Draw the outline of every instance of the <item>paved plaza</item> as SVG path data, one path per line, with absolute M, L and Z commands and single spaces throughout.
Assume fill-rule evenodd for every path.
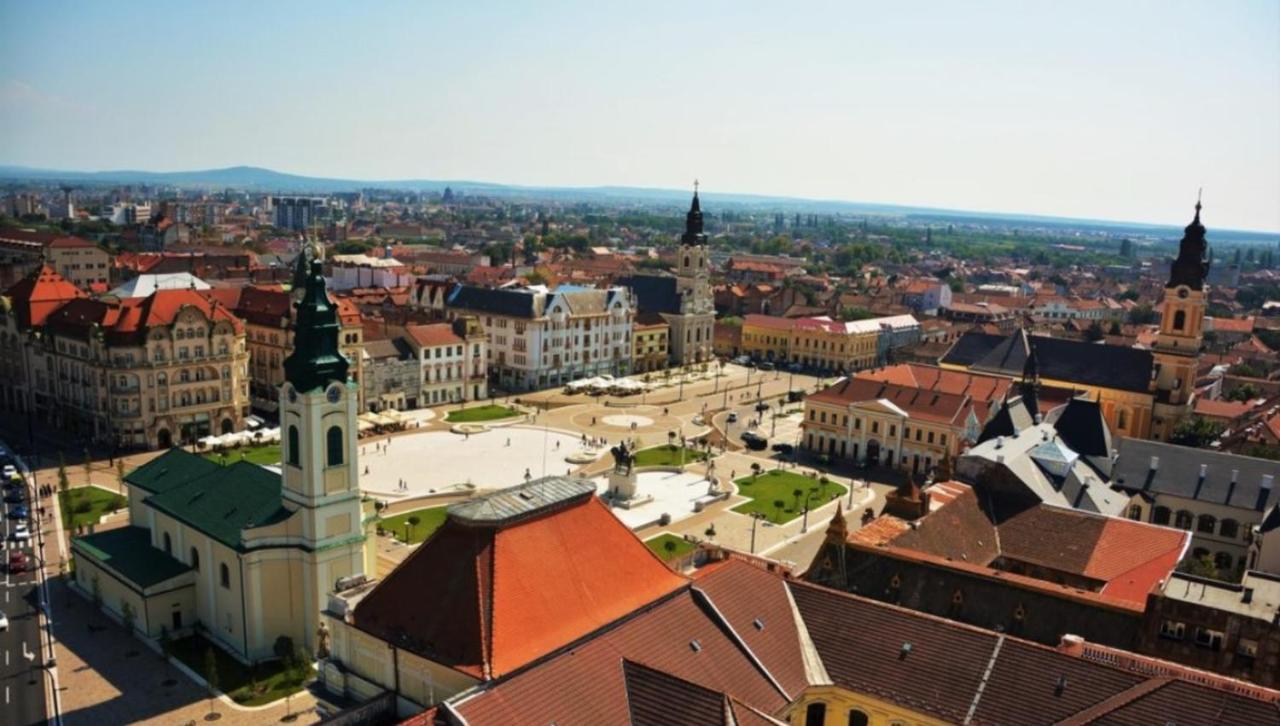
M 652 500 L 629 509 L 615 506 L 610 509 L 628 527 L 634 529 L 656 522 L 664 513 L 670 515 L 672 523 L 676 523 L 694 514 L 694 506 L 697 501 L 709 501 L 708 491 L 709 483 L 704 475 L 690 472 L 656 471 L 637 472 L 637 491 L 642 496 L 650 496 Z M 608 476 L 592 480 L 601 495 L 608 491 Z
M 428 431 L 362 441 L 360 445 L 361 490 L 381 496 L 405 497 L 457 491 L 460 485 L 484 489 L 500 488 L 523 483 L 526 471 L 533 476 L 563 474 L 578 467 L 565 458 L 585 450 L 581 437 L 553 430 L 521 426 L 508 426 L 466 435 L 443 431 Z

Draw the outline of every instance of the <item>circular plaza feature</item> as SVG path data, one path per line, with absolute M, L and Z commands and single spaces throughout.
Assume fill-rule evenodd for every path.
M 628 428 L 634 427 L 641 428 L 652 426 L 654 422 L 653 418 L 632 414 L 616 414 L 604 416 L 601 420 L 606 425 Z

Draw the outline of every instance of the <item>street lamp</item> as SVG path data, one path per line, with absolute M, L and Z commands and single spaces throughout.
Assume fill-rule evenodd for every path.
M 752 512 L 750 515 L 752 519 L 751 538 L 750 553 L 754 555 L 756 544 L 756 528 L 757 524 L 760 520 L 765 518 L 763 514 L 756 512 Z

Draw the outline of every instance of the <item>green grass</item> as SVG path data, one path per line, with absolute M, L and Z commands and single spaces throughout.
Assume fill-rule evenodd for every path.
M 446 517 L 447 508 L 442 506 L 411 511 L 383 518 L 378 525 L 388 531 L 397 539 L 408 544 L 415 544 L 423 541 L 442 525 Z M 406 535 L 409 516 L 417 516 L 421 521 Z
M 733 508 L 733 511 L 745 514 L 756 513 L 763 514 L 771 522 L 781 524 L 791 521 L 802 514 L 806 497 L 813 490 L 809 503 L 811 509 L 836 499 L 845 491 L 845 487 L 835 482 L 829 482 L 824 485 L 819 481 L 787 471 L 771 470 L 760 474 L 741 478 L 735 481 L 741 494 L 752 499 Z M 801 490 L 799 501 L 794 494 L 795 490 Z M 779 508 L 774 503 L 781 501 L 783 506 Z
M 259 444 L 203 454 L 206 458 L 214 462 L 231 464 L 242 459 L 251 463 L 262 465 L 275 465 L 281 463 L 281 444 Z
M 510 407 L 496 404 L 492 405 L 485 405 L 471 408 L 456 410 L 447 414 L 445 421 L 452 423 L 468 423 L 502 419 L 520 415 L 520 411 Z
M 695 545 L 678 536 L 669 533 L 665 533 L 644 542 L 646 546 L 660 556 L 663 560 L 668 561 L 678 558 L 694 550 Z
M 300 691 L 304 683 L 316 675 L 314 669 L 308 662 L 305 677 L 298 681 L 293 674 L 286 673 L 280 661 L 264 662 L 255 667 L 246 666 L 235 659 L 221 648 L 198 634 L 173 641 L 170 645 L 170 653 L 198 675 L 205 676 L 205 654 L 210 648 L 214 653 L 218 675 L 218 689 L 233 699 L 236 703 L 247 706 L 260 706 Z M 256 688 L 253 682 L 255 674 L 257 683 Z
M 123 508 L 127 505 L 127 500 L 124 496 L 92 486 L 73 488 L 59 494 L 59 502 L 64 528 L 75 529 L 84 525 L 96 525 L 102 516 Z
M 638 467 L 651 466 L 680 466 L 682 462 L 682 450 L 683 448 L 684 463 L 692 463 L 706 459 L 708 455 L 704 452 L 672 445 L 661 445 L 636 451 L 634 465 Z

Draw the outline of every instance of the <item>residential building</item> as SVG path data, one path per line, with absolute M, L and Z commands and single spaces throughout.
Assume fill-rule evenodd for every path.
M 100 290 L 105 290 L 110 281 L 112 265 L 111 255 L 90 241 L 76 237 L 59 237 L 46 244 L 45 253 L 48 264 L 66 279 L 82 289 L 88 290 L 95 286 Z
M 713 357 L 715 306 L 710 281 L 709 253 L 699 198 L 695 190 L 678 251 L 675 275 L 635 275 L 618 279 L 619 283 L 631 289 L 636 299 L 636 309 L 641 314 L 661 316 L 669 325 L 668 346 L 672 364 L 681 366 L 708 361 Z
M 48 267 L 8 291 L 12 313 L 5 320 L 6 345 L 20 375 L 7 383 L 10 401 L 45 425 L 119 447 L 167 448 L 177 443 L 188 443 L 207 435 L 240 430 L 248 413 L 248 357 L 243 323 L 219 301 L 193 290 L 157 290 L 147 297 L 94 300 L 68 294 L 62 286 L 70 285 Z
M 399 288 L 414 285 L 414 279 L 408 266 L 391 257 L 376 258 L 361 254 L 335 255 L 328 258 L 329 270 L 328 288 L 335 291 L 345 291 L 361 288 Z
M 494 289 L 460 285 L 451 292 L 447 303 L 449 317 L 472 316 L 480 320 L 488 337 L 488 368 L 492 383 L 508 390 L 538 390 L 601 374 L 624 375 L 632 372 L 633 312 L 629 291 L 623 287 L 599 289 L 563 285 L 554 290 L 539 286 L 517 289 Z
M 402 410 L 418 408 L 420 404 L 421 382 L 421 364 L 415 350 L 403 335 L 384 338 L 366 338 L 363 350 L 364 375 L 362 379 L 363 399 L 369 411 L 381 411 L 389 409 Z
M 417 397 L 418 406 L 424 406 L 455 402 L 480 400 L 488 396 L 487 362 L 488 358 L 488 337 L 477 318 L 463 316 L 450 323 L 439 323 L 405 326 L 406 339 L 418 360 L 420 393 Z
M 749 315 L 743 320 L 741 342 L 743 353 L 758 359 L 799 364 L 811 368 L 836 372 L 851 372 L 883 364 L 894 350 L 909 346 L 919 341 L 920 324 L 910 315 L 891 316 L 846 322 L 835 321 L 828 317 L 787 318 L 761 315 Z
M 911 281 L 903 291 L 903 305 L 911 309 L 915 314 L 931 315 L 937 315 L 940 308 L 950 307 L 952 303 L 952 291 L 949 285 L 944 281 L 928 278 L 918 278 Z
M 129 490 L 129 526 L 73 539 L 73 588 L 119 616 L 132 611 L 136 626 L 147 638 L 184 636 L 196 629 L 242 661 L 254 663 L 275 657 L 274 644 L 282 635 L 309 652 L 317 651 L 320 613 L 334 584 L 373 571 L 374 546 L 367 546 L 374 511 L 362 503 L 359 487 L 355 384 L 347 377 L 348 364 L 338 350 L 339 324 L 316 261 L 299 309 L 295 351 L 286 362 L 286 381 L 279 394 L 283 429 L 282 472 L 241 461 L 226 467 L 180 449 L 172 449 L 124 477 Z
M 1247 570 L 1239 583 L 1230 583 L 1180 572 L 1172 573 L 1148 599 L 1147 615 L 1138 650 L 1146 654 L 1274 688 L 1280 681 L 1280 576 Z
M 119 226 L 142 224 L 149 221 L 152 212 L 150 203 L 141 203 L 119 202 L 112 205 L 105 210 L 103 216 L 108 221 Z
M 669 341 L 670 326 L 661 315 L 651 314 L 641 314 L 636 316 L 633 326 L 633 340 L 632 349 L 633 371 L 638 374 L 665 369 L 670 362 Z
M 325 204 L 324 198 L 287 196 L 276 196 L 271 198 L 271 203 L 274 210 L 274 226 L 283 229 L 300 232 L 304 232 L 311 229 L 318 221 Z

